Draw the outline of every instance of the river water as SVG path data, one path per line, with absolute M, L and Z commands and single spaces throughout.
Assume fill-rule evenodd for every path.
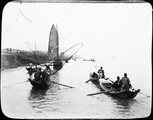
M 108 118 L 141 118 L 148 117 L 151 113 L 152 96 L 151 95 L 152 91 L 151 70 L 143 61 L 138 64 L 137 61 L 132 60 L 133 62 L 128 61 L 127 63 L 114 59 L 99 62 L 83 61 L 81 60 L 71 61 L 63 66 L 63 67 L 55 76 L 51 76 L 51 80 L 67 85 L 75 87 L 76 88 L 70 88 L 53 84 L 50 85 L 49 89 L 45 90 L 37 90 L 33 89 L 30 83 L 26 82 L 28 75 L 25 67 L 20 67 L 13 69 L 5 70 L 1 72 L 1 99 L 2 111 L 5 116 L 12 118 L 66 118 L 99 118 L 103 119 Z M 145 93 L 151 97 L 147 97 L 139 93 L 134 99 L 128 99 L 126 100 L 113 98 L 110 96 L 103 94 L 92 96 L 86 96 L 90 93 L 100 92 L 92 83 L 85 83 L 89 78 L 90 72 L 97 71 L 101 65 L 105 71 L 105 75 L 111 79 L 111 80 L 115 80 L 118 75 L 121 77 L 123 76 L 124 72 L 127 72 L 133 86 L 136 89 L 140 88 L 141 92 Z M 139 67 L 144 69 L 137 68 Z

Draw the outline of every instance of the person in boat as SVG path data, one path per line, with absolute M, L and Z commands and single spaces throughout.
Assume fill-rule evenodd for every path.
M 99 67 L 101 68 L 96 72 L 99 74 L 99 78 L 105 78 L 105 76 L 104 72 L 103 67 Z
M 32 69 L 33 65 L 32 63 L 29 63 L 29 69 Z
M 36 81 L 40 81 L 41 79 L 41 74 L 42 76 L 41 69 L 42 68 L 37 68 L 36 73 L 34 75 Z
M 97 78 L 98 78 L 98 77 L 97 73 L 93 72 L 92 77 Z
M 44 69 L 41 73 L 41 79 L 42 81 L 46 81 L 46 80 L 49 76 L 49 75 Z
M 94 71 L 92 75 L 91 76 L 91 77 L 96 78 L 98 78 L 98 76 Z
M 38 67 L 36 66 L 38 65 L 35 65 L 31 63 L 29 63 L 29 67 L 28 68 L 32 70 Z
M 36 73 L 37 66 L 33 67 L 35 66 L 31 63 L 29 63 L 29 67 L 26 68 L 28 72 L 28 73 L 30 76 L 31 78 L 31 76 L 35 71 Z
M 129 88 L 133 87 L 131 86 L 129 78 L 127 77 L 127 73 L 124 73 L 124 77 L 121 79 L 119 85 L 120 83 L 121 87 L 120 91 L 126 90 L 129 91 Z
M 52 71 L 49 66 L 50 65 L 45 65 L 46 67 L 44 71 L 49 74 L 49 73 L 53 72 Z
M 31 63 L 29 63 L 29 67 L 27 67 L 27 70 L 30 71 L 33 69 L 33 64 Z
M 119 88 L 119 91 L 121 87 L 120 82 L 120 78 L 121 77 L 117 76 L 117 80 L 115 81 L 111 87 L 113 88 L 111 89 L 115 89 L 118 90 Z

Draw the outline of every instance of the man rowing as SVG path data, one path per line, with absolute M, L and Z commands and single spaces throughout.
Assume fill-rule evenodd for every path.
M 105 74 L 104 73 L 103 67 L 100 67 L 100 68 L 97 73 L 99 74 L 99 78 L 105 78 Z
M 115 81 L 111 87 L 112 87 L 112 89 L 118 90 L 119 89 L 120 91 L 121 86 L 120 82 L 120 78 L 121 77 L 117 76 L 117 80 Z

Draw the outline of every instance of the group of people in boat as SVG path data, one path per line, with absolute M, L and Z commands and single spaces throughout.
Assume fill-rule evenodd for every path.
M 127 76 L 127 73 L 124 73 L 124 76 L 120 79 L 119 75 L 118 77 L 117 75 L 117 80 L 114 82 L 113 83 L 111 87 L 112 89 L 117 90 L 124 91 L 122 90 L 127 90 L 128 91 L 132 86 L 130 82 L 130 80 Z M 99 67 L 101 68 L 96 72 L 98 73 L 94 72 L 93 73 L 91 76 L 91 77 L 96 78 L 102 78 L 106 80 L 109 78 L 106 78 L 104 72 L 103 67 Z
M 30 63 L 29 66 L 28 70 L 29 70 L 28 72 L 30 73 L 30 70 L 32 70 L 36 69 L 34 70 L 36 71 L 31 74 L 28 75 L 30 75 L 30 79 L 33 73 L 34 73 L 34 80 L 38 82 L 41 82 L 47 79 L 52 73 L 52 71 L 48 65 L 45 65 L 45 69 L 43 71 L 41 67 L 39 67 L 35 66 Z
M 103 70 L 103 67 L 100 67 L 100 69 L 97 71 L 97 73 L 96 72 L 93 72 L 93 74 L 90 76 L 94 78 L 105 78 L 104 70 Z M 98 74 L 97 74 L 98 73 Z
M 117 75 L 117 80 L 113 83 L 112 88 L 115 89 L 119 89 L 120 91 L 127 90 L 128 91 L 132 86 L 130 82 L 130 80 L 127 76 L 127 73 L 124 73 L 124 76 L 120 79 L 119 75 L 118 77 Z

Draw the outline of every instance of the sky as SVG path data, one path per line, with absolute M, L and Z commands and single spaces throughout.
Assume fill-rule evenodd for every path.
M 121 3 L 115 4 L 117 3 L 20 3 L 16 3 L 10 2 L 5 6 L 3 10 L 2 21 L 2 39 L 1 43 L 2 48 L 11 48 L 25 50 L 29 50 L 26 44 L 26 42 L 31 44 L 32 49 L 34 49 L 35 45 L 37 50 L 46 51 L 48 50 L 49 35 L 52 24 L 56 24 L 54 25 L 57 26 L 59 34 L 59 42 L 60 52 L 64 51 L 73 45 L 77 43 L 82 42 L 83 46 L 78 54 L 89 57 L 94 57 L 99 58 L 103 56 L 114 57 L 127 57 L 131 58 L 135 57 L 139 58 L 150 57 L 151 55 L 152 31 L 152 6 L 148 3 L 124 3 L 126 4 Z

